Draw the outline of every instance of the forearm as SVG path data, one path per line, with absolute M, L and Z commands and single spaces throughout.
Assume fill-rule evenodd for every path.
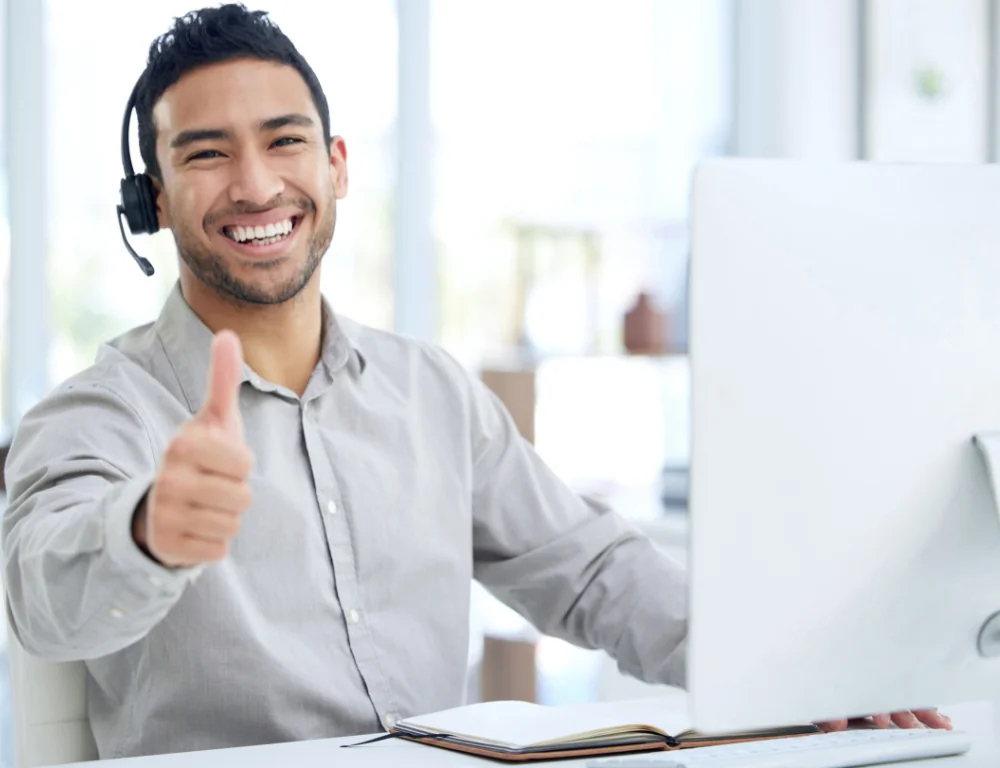
M 193 572 L 165 569 L 143 553 L 132 538 L 132 518 L 153 477 L 106 485 L 106 490 L 95 499 L 56 485 L 13 499 L 4 521 L 5 578 L 11 630 L 28 652 L 55 661 L 79 660 L 103 656 L 121 649 L 141 638 L 166 615 L 181 595 Z
M 615 658 L 623 671 L 647 682 L 683 685 L 685 681 L 687 618 L 687 578 L 684 569 L 615 514 L 595 506 L 593 515 L 582 524 L 537 549 L 512 558 L 478 565 L 477 576 L 499 597 L 531 620 L 543 632 L 587 647 L 604 649 Z
M 686 686 L 686 645 L 688 626 L 688 580 L 685 570 L 643 536 L 618 546 L 610 553 L 600 575 L 581 598 L 582 610 L 573 610 L 567 620 L 581 621 L 587 624 L 581 630 L 595 632 L 602 642 L 607 638 L 614 644 L 609 649 L 623 671 L 647 682 Z M 613 586 L 605 589 L 605 580 Z

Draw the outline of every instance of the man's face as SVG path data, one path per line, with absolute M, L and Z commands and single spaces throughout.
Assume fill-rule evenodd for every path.
M 331 241 L 336 221 L 336 200 L 347 195 L 346 148 L 338 136 L 326 147 L 321 122 L 306 84 L 295 68 L 272 62 L 242 59 L 194 69 L 165 91 L 153 110 L 162 180 L 158 197 L 161 226 L 171 228 L 184 265 L 202 282 L 221 294 L 246 303 L 273 304 L 291 300 L 310 281 Z

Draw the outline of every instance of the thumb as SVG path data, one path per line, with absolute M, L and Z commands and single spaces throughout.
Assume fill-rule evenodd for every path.
M 238 405 L 242 374 L 243 361 L 241 344 L 237 335 L 231 331 L 219 331 L 213 343 L 205 400 L 196 418 L 213 423 L 227 430 L 234 429 L 242 434 L 242 423 Z

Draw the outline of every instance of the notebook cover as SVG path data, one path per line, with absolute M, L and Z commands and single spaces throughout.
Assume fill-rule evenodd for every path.
M 628 744 L 595 744 L 569 749 L 554 747 L 545 750 L 523 751 L 511 751 L 476 745 L 448 738 L 411 735 L 401 731 L 393 731 L 397 736 L 405 740 L 507 762 L 525 762 L 571 758 L 583 758 L 595 756 L 606 756 L 636 752 L 671 751 L 682 749 L 696 749 L 701 747 L 769 740 L 780 738 L 793 738 L 817 733 L 818 729 L 804 727 L 800 729 L 783 729 L 779 734 L 732 738 L 702 739 L 692 742 L 681 742 L 675 746 L 665 741 L 651 741 Z
M 512 752 L 443 739 L 433 739 L 413 737 L 405 734 L 400 734 L 400 738 L 430 746 L 456 751 L 506 762 L 524 762 L 612 755 L 636 752 L 648 752 L 675 749 L 668 746 L 666 742 L 646 742 L 633 744 L 596 745 L 571 749 L 553 748 L 549 750 L 539 751 Z
M 720 736 L 716 737 L 706 736 L 679 737 L 679 749 L 690 749 L 705 746 L 714 746 L 794 737 L 822 733 L 820 727 L 809 725 L 782 728 L 756 733 L 749 733 L 742 736 Z

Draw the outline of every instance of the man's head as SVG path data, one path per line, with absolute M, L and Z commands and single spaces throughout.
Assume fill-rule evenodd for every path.
M 197 280 L 223 295 L 245 303 L 274 304 L 293 298 L 310 281 L 331 241 L 336 220 L 336 200 L 347 192 L 346 150 L 340 137 L 331 137 L 327 101 L 314 72 L 284 34 L 263 14 L 233 4 L 191 12 L 176 20 L 173 28 L 153 42 L 138 91 L 136 109 L 141 153 L 149 175 L 154 179 L 161 226 L 171 228 L 184 266 Z

